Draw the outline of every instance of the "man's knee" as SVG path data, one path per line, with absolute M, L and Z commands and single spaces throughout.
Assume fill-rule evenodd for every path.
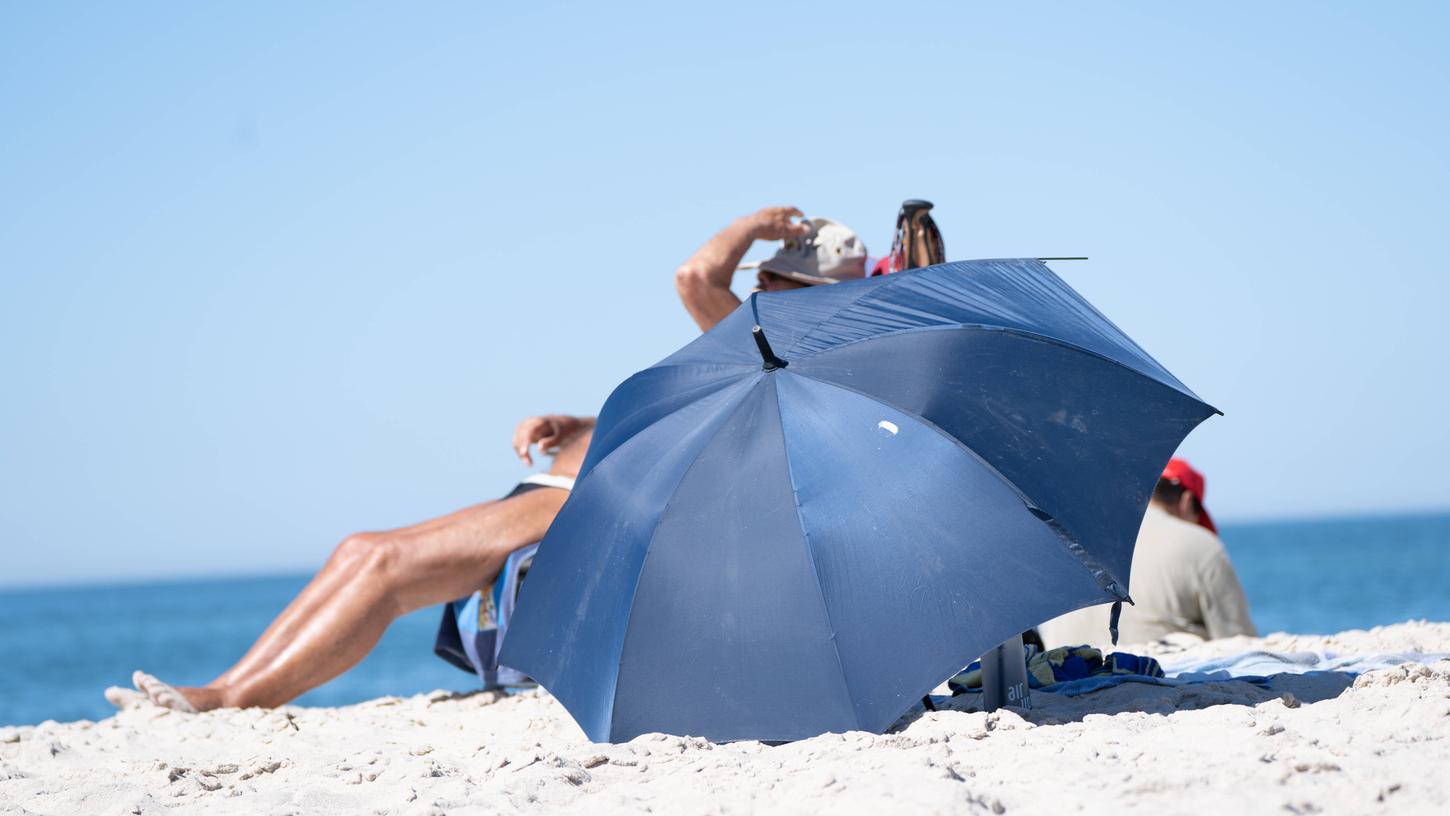
M 351 570 L 363 570 L 380 573 L 385 573 L 395 565 L 397 545 L 393 537 L 384 533 L 369 532 L 350 535 L 341 542 L 337 549 L 337 555 Z

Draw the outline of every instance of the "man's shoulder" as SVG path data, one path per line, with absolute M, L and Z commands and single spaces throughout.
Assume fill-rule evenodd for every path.
M 1197 558 L 1217 558 L 1226 554 L 1225 548 L 1216 534 L 1200 525 L 1189 522 L 1159 509 L 1151 508 L 1145 518 L 1141 532 L 1142 537 L 1152 542 L 1154 546 L 1171 547 L 1181 554 Z

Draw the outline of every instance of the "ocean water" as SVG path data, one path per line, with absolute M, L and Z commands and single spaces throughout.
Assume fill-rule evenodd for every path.
M 128 685 L 131 672 L 139 667 L 178 685 L 204 684 L 232 663 L 306 582 L 309 575 L 0 591 L 0 725 L 102 718 L 113 711 L 100 695 L 106 685 Z M 1421 618 L 1450 621 L 1450 514 L 1226 525 L 1221 533 L 1247 593 L 1260 632 L 1326 633 Z M 431 650 L 441 608 L 431 608 L 398 620 L 363 664 L 298 700 L 303 705 L 341 705 L 385 695 L 406 695 L 438 689 L 465 690 L 476 687 L 476 679 L 434 657 Z
M 1276 522 L 1224 526 L 1220 533 L 1249 599 L 1252 617 L 1261 634 L 1279 631 L 1299 633 L 1329 633 L 1418 619 L 1450 621 L 1450 513 Z

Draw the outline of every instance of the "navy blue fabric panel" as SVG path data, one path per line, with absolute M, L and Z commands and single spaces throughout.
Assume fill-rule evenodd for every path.
M 789 361 L 867 338 L 923 327 L 974 324 L 1010 328 L 1046 335 L 1114 359 L 1184 393 L 1193 393 L 1041 262 L 1030 259 L 1012 259 L 957 262 L 834 286 L 831 303 L 848 293 L 861 294 L 788 346 L 774 345 L 778 354 Z M 760 304 L 761 325 L 771 334 L 777 322 L 792 323 L 806 304 L 789 299 L 796 292 L 785 292 L 779 300 Z
M 580 472 L 580 477 L 588 473 L 603 458 L 645 428 L 684 406 L 760 372 L 761 366 L 758 360 L 750 363 L 716 364 L 703 362 L 653 367 L 635 374 L 615 389 L 600 412 L 595 432 Z
M 658 364 L 665 365 L 704 361 L 722 363 L 757 362 L 749 329 L 761 324 L 777 354 L 787 362 L 864 339 L 924 327 L 974 324 L 1016 329 L 1059 339 L 1113 359 L 1190 396 L 1196 395 L 1044 264 L 1034 259 L 1000 259 L 955 262 L 889 275 L 800 290 L 756 294 L 712 330 Z
M 1211 407 L 1112 361 L 1011 331 L 949 328 L 902 333 L 817 354 L 792 364 L 788 370 L 868 394 L 903 411 L 920 416 L 949 433 L 1001 473 L 1057 522 L 1126 588 L 1137 529 L 1160 471 L 1186 434 L 1212 413 Z
M 762 373 L 677 410 L 628 440 L 579 481 L 545 537 L 521 591 L 519 603 L 498 662 L 535 678 L 560 700 L 592 740 L 608 740 L 618 661 L 641 564 L 661 513 L 691 463 L 760 377 Z
M 457 625 L 454 602 L 448 602 L 444 607 L 442 616 L 435 639 L 434 654 L 458 668 L 470 674 L 476 674 L 477 670 L 467 652 Z
M 852 699 L 863 729 L 880 732 L 935 686 L 999 642 L 1059 613 L 1111 599 L 1060 537 L 1032 513 L 1015 491 L 952 440 L 908 414 L 842 388 L 793 375 L 788 368 L 778 380 L 782 419 L 794 487 Z
M 651 730 L 705 736 L 715 740 L 755 739 L 786 740 L 857 728 L 821 593 L 806 546 L 787 464 L 774 383 L 779 374 L 762 381 L 699 455 L 669 502 L 644 562 L 621 659 L 611 738 L 624 741 Z

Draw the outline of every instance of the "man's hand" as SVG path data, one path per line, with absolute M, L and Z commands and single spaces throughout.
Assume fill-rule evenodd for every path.
M 752 237 L 756 240 L 782 240 L 807 234 L 810 230 L 808 225 L 794 221 L 791 219 L 803 217 L 803 213 L 795 207 L 776 206 L 764 208 L 744 218 L 750 223 Z
M 592 420 L 566 415 L 545 415 L 528 418 L 519 423 L 513 435 L 513 449 L 525 465 L 532 467 L 533 463 L 530 448 L 537 443 L 540 455 L 549 454 L 574 435 L 592 426 Z

